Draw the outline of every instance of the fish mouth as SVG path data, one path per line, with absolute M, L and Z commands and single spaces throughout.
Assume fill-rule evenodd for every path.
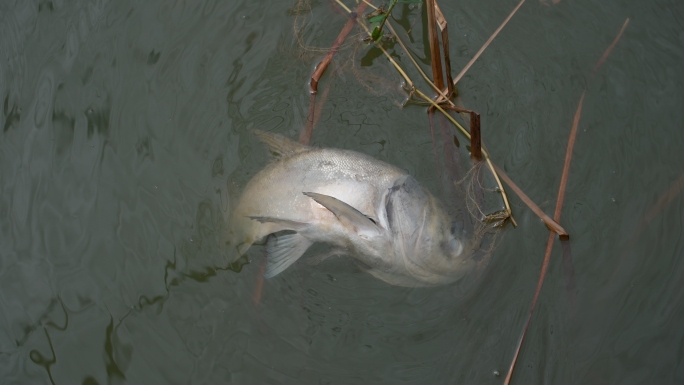
M 464 275 L 463 269 L 456 269 L 451 272 L 446 272 L 438 270 L 426 268 L 409 261 L 409 265 L 406 266 L 408 271 L 412 277 L 424 284 L 426 286 L 434 286 L 446 284 L 454 282 L 460 279 Z
M 424 207 L 421 220 L 413 239 L 410 243 L 409 250 L 403 244 L 401 250 L 403 262 L 405 269 L 412 277 L 426 286 L 433 286 L 452 283 L 461 279 L 468 270 L 467 245 L 464 241 L 463 234 L 454 234 L 453 231 L 460 226 L 446 216 L 439 201 L 434 197 L 430 195 L 428 204 Z M 453 237 L 434 245 L 430 237 L 442 233 L 443 227 Z M 457 250 L 446 249 L 447 245 L 441 244 L 451 240 L 456 240 L 459 244 Z M 421 244 L 425 247 L 428 251 L 421 251 Z

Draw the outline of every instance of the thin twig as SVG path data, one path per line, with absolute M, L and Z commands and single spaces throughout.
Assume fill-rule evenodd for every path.
M 300 132 L 299 143 L 303 144 L 308 146 L 310 144 L 314 129 L 320 118 L 321 111 L 329 93 L 333 79 L 329 79 L 323 92 L 320 97 L 316 94 L 312 94 L 310 97 L 309 113 L 307 123 L 303 130 Z
M 316 93 L 318 82 L 323 73 L 329 65 L 333 57 L 340 47 L 356 23 L 359 14 L 363 13 L 367 7 L 367 3 L 361 3 L 357 8 L 355 13 L 351 13 L 350 9 L 346 8 L 351 16 L 331 46 L 326 55 L 316 68 L 311 77 L 310 89 L 312 93 Z
M 399 36 L 388 20 L 387 25 L 392 33 L 396 40 L 405 52 L 410 60 L 426 82 L 437 94 L 440 101 L 447 101 L 450 105 L 454 105 L 452 101 L 448 97 L 449 94 L 443 90 L 439 89 L 427 75 L 422 69 L 421 67 L 414 58 L 411 52 L 407 47 L 403 41 Z M 367 0 L 362 0 L 365 2 Z
M 540 293 L 543 282 L 543 278 L 547 273 L 549 259 L 545 256 L 550 256 L 552 248 L 554 236 L 554 232 L 550 232 L 548 238 L 544 261 L 543 260 L 540 276 L 534 296 L 532 301 L 533 305 L 529 313 L 522 332 L 517 344 L 513 359 L 503 385 L 509 385 L 511 380 L 513 371 L 515 367 L 524 338 L 529 327 L 536 303 Z
M 544 222 L 551 230 L 560 235 L 566 235 L 568 234 L 564 228 L 559 224 L 547 215 L 508 177 L 499 167 L 495 165 L 495 169 L 501 178 L 520 198 L 538 217 L 544 221 Z
M 318 90 L 318 83 L 323 74 L 330 64 L 335 53 L 339 51 L 340 47 L 357 22 L 358 15 L 364 12 L 367 6 L 367 3 L 360 3 L 354 14 L 350 12 L 351 16 L 347 21 L 345 25 L 338 35 L 325 56 L 318 65 L 311 77 L 310 84 L 310 97 L 309 112 L 306 125 L 301 132 L 299 140 L 302 144 L 308 145 L 312 137 L 314 125 L 317 120 L 315 116 L 316 108 L 316 97 Z
M 603 54 L 597 63 L 593 71 L 592 72 L 592 76 L 595 74 L 599 67 L 603 64 L 610 53 L 620 39 L 628 24 L 630 20 L 628 17 L 623 24 L 623 26 L 614 40 L 608 48 Z
M 335 0 L 338 5 L 344 9 L 347 13 L 351 14 L 352 12 L 343 2 L 339 0 Z
M 439 96 L 445 100 L 448 100 L 447 94 L 438 88 L 437 87 L 422 69 L 406 46 L 402 40 L 397 34 L 392 26 L 388 21 L 387 25 L 390 30 L 395 37 L 397 41 L 406 53 L 409 58 L 419 72 L 423 78 L 433 89 Z
M 375 6 L 366 0 L 362 0 L 362 2 L 367 4 L 369 6 L 375 10 L 376 10 L 379 8 Z
M 663 210 L 673 199 L 677 197 L 684 188 L 684 174 L 682 174 L 668 189 L 658 200 L 644 216 L 643 219 L 643 224 L 646 225 L 652 221 Z
M 555 211 L 553 220 L 560 221 L 560 217 L 566 189 L 569 172 L 578 126 L 582 110 L 584 98 L 586 94 L 586 89 L 582 94 L 575 114 L 573 119 L 573 123 L 568 141 L 564 165 L 561 177 Z
M 526 0 L 521 0 L 520 2 L 490 37 L 475 55 L 454 79 L 452 84 L 456 85 L 458 82 L 465 74 L 484 51 L 498 34 L 523 4 Z

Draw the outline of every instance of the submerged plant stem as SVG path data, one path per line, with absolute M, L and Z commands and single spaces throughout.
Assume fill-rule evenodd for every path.
M 586 87 L 580 98 L 576 112 L 573 119 L 573 123 L 569 137 L 564 165 L 560 183 L 554 216 L 554 221 L 559 222 L 566 188 L 569 169 L 582 110 L 584 98 L 586 93 Z M 522 345 L 532 317 L 547 271 L 554 239 L 554 234 L 551 230 L 549 236 L 540 274 L 534 296 L 529 311 L 528 317 L 518 342 L 513 359 L 505 380 L 504 385 L 509 385 L 520 351 Z M 619 40 L 629 22 L 629 17 L 624 23 L 616 38 L 604 52 L 598 61 L 592 73 L 592 77 L 600 66 L 606 59 Z M 568 242 L 567 238 L 561 237 L 561 242 Z M 564 250 L 569 250 L 568 244 L 564 244 Z
M 506 211 L 515 227 L 518 225 L 512 215 L 512 210 L 511 210 L 507 195 L 504 188 L 487 151 L 483 147 L 482 153 L 485 157 L 486 162 L 492 173 L 499 187 L 506 210 Z M 469 132 L 444 110 L 440 105 L 423 93 L 416 89 L 415 92 L 421 97 L 431 104 L 442 113 L 470 140 L 471 136 Z
M 526 322 L 517 344 L 513 359 L 505 380 L 504 385 L 508 385 L 511 380 L 513 371 L 525 337 L 531 321 L 548 268 L 554 239 L 554 232 L 550 231 L 540 274 Z M 581 113 L 585 92 L 583 92 L 577 109 L 575 115 L 571 132 L 566 151 L 566 159 L 563 172 L 561 179 L 556 207 L 554 214 L 554 221 L 559 222 L 567 179 L 567 175 L 574 145 L 578 125 Z
M 629 23 L 630 19 L 628 17 L 623 24 L 623 26 L 614 40 L 608 48 L 601 57 L 595 66 L 594 71 L 593 69 L 592 76 L 593 76 L 599 68 L 605 61 L 612 50 L 620 39 L 627 26 Z
M 318 65 L 311 77 L 310 82 L 310 96 L 309 113 L 306 124 L 300 135 L 299 142 L 308 146 L 312 136 L 314 126 L 317 120 L 316 115 L 316 111 L 320 112 L 320 108 L 316 110 L 316 97 L 318 90 L 318 83 L 323 74 L 330 64 L 333 57 L 355 25 L 359 14 L 363 13 L 367 7 L 367 3 L 360 3 L 355 13 L 351 13 L 348 8 L 344 7 L 350 12 L 351 16 L 343 28 L 340 32 L 325 56 Z

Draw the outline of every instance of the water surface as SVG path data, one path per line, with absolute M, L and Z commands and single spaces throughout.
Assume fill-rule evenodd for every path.
M 6 384 L 80 383 L 395 384 L 502 383 L 528 312 L 541 264 L 549 230 L 516 197 L 511 200 L 519 227 L 506 226 L 489 265 L 474 284 L 425 289 L 392 288 L 340 258 L 314 266 L 300 263 L 264 284 L 259 305 L 253 303 L 259 268 L 258 251 L 250 255 L 251 263 L 227 270 L 218 242 L 233 201 L 243 185 L 268 161 L 266 149 L 247 131 L 254 126 L 296 138 L 307 117 L 309 76 L 346 21 L 342 13 L 329 2 L 312 2 L 309 9 L 291 2 L 237 1 L 16 1 L 0 3 L 0 329 L 0 376 Z M 584 384 L 589 383 L 684 383 L 684 252 L 681 189 L 671 188 L 684 172 L 683 7 L 678 1 L 583 1 L 527 2 L 458 85 L 464 105 L 482 114 L 484 140 L 495 161 L 549 214 L 553 212 L 570 128 L 582 91 L 586 91 L 561 222 L 570 233 L 576 289 L 567 291 L 559 246 L 555 246 L 549 271 L 515 374 L 514 383 Z M 404 107 L 399 77 L 381 56 L 360 43 L 357 30 L 321 81 L 320 90 L 331 84 L 313 140 L 314 145 L 354 149 L 403 168 L 448 201 L 423 106 Z M 460 70 L 513 8 L 515 2 L 491 1 L 440 2 L 449 24 L 454 74 Z M 401 30 L 411 29 L 409 45 L 424 65 L 426 57 L 420 8 L 401 6 L 394 13 Z M 606 63 L 592 76 L 595 64 L 628 17 L 631 21 Z M 411 64 L 395 44 L 392 53 L 407 69 Z

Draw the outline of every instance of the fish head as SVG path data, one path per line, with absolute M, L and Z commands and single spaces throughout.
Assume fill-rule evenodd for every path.
M 395 258 L 403 262 L 404 273 L 417 281 L 417 285 L 428 286 L 448 283 L 456 281 L 466 273 L 473 263 L 468 256 L 470 248 L 465 236 L 450 218 L 442 204 L 410 175 L 396 181 L 393 187 L 389 189 L 386 199 L 386 220 L 392 239 Z

